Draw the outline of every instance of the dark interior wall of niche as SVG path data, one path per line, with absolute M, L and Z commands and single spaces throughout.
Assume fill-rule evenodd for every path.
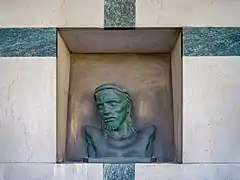
M 82 128 L 84 125 L 89 124 L 101 126 L 100 121 L 93 99 L 93 92 L 96 87 L 104 83 L 118 83 L 125 87 L 130 93 L 133 99 L 133 120 L 137 128 L 140 128 L 148 124 L 155 124 L 157 128 L 155 147 L 155 156 L 161 159 L 165 162 L 171 162 L 174 158 L 174 142 L 173 119 L 172 93 L 171 80 L 171 73 L 170 54 L 73 54 L 71 57 L 71 69 L 70 84 L 69 99 L 68 116 L 66 160 L 81 160 L 81 158 L 87 156 L 86 151 Z

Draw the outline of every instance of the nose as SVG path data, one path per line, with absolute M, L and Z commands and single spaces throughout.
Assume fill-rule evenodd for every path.
M 105 105 L 104 108 L 104 114 L 109 114 L 111 110 L 111 108 L 107 105 Z

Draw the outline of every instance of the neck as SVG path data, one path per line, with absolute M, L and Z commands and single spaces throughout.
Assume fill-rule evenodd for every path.
M 109 131 L 108 134 L 109 134 L 113 137 L 120 138 L 128 136 L 133 133 L 134 130 L 133 129 L 129 124 L 130 123 L 125 122 L 124 121 L 116 131 Z

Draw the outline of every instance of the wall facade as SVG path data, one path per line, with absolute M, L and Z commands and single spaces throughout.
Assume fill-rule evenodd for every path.
M 199 180 L 240 179 L 239 164 L 240 159 L 238 137 L 240 100 L 238 95 L 240 84 L 238 80 L 240 49 L 239 7 L 240 2 L 236 1 L 185 0 L 181 1 L 171 0 L 157 0 L 97 1 L 58 0 L 50 1 L 19 1 L 6 1 L 1 3 L 0 12 L 0 139 L 0 175 L 1 179 L 11 180 L 17 177 L 24 179 L 80 179 L 102 179 L 109 180 L 122 178 L 127 180 L 142 179 L 158 180 L 167 178 L 188 180 L 195 179 Z M 182 96 L 178 95 L 181 107 L 179 111 L 174 113 L 182 116 L 180 125 L 174 125 L 182 130 L 182 139 L 178 140 L 182 147 L 182 164 L 171 165 L 165 164 L 76 164 L 56 164 L 57 160 L 57 146 L 65 147 L 57 143 L 57 83 L 58 69 L 57 62 L 59 58 L 57 54 L 57 31 L 58 27 L 92 28 L 105 28 L 178 27 L 183 28 L 181 39 L 181 63 L 172 65 L 182 66 L 182 78 L 178 81 L 183 81 L 177 87 L 181 86 Z M 66 89 L 62 91 L 63 102 L 66 95 Z M 58 152 L 63 157 L 64 152 Z

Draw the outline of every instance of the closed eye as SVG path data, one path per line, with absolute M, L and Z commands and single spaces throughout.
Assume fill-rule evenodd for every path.
M 101 109 L 99 110 L 103 109 L 103 104 L 99 104 L 97 105 L 98 109 Z
M 116 102 L 111 102 L 111 104 L 110 102 L 111 106 L 117 106 L 119 104 Z

